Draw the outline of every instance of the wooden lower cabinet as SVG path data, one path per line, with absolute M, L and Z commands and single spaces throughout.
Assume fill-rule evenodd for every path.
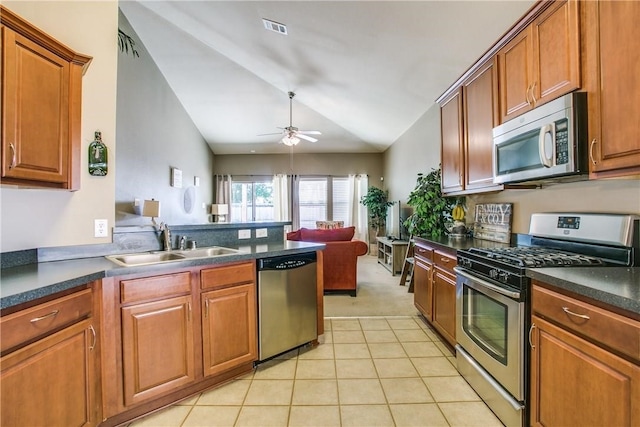
M 433 320 L 432 311 L 433 291 L 432 274 L 433 269 L 432 264 L 417 257 L 414 257 L 414 304 L 427 320 L 431 321 Z
M 151 398 L 160 396 L 179 387 L 189 384 L 195 380 L 194 339 L 194 332 L 191 308 L 191 296 L 187 295 L 148 303 L 139 304 L 122 308 L 122 341 L 124 384 L 124 403 L 128 406 Z
M 433 289 L 433 325 L 453 347 L 456 343 L 455 336 L 456 323 L 455 319 L 456 307 L 456 288 L 455 290 L 456 279 L 454 275 L 442 269 L 436 268 L 434 272 Z
M 251 371 L 257 356 L 257 310 L 255 261 L 216 266 L 192 267 L 152 276 L 131 275 L 103 280 L 102 310 L 105 317 L 104 324 L 115 325 L 111 330 L 106 331 L 102 370 L 104 379 L 104 426 L 118 425 Z
M 610 352 L 534 315 L 533 319 L 531 361 L 531 425 L 540 426 L 634 426 L 640 425 L 640 366 L 619 357 Z
M 0 425 L 5 426 L 93 426 L 99 423 L 97 408 L 99 409 L 96 386 L 96 333 L 91 319 L 87 319 L 0 358 L 1 371 L 0 378 L 1 398 Z
M 256 307 L 256 289 L 254 283 L 206 292 L 201 295 L 202 305 L 203 353 L 204 375 L 214 375 L 244 363 L 251 362 L 257 359 L 257 330 Z
M 453 348 L 456 344 L 455 336 L 456 322 L 455 318 L 456 310 L 456 297 L 455 290 L 456 278 L 453 268 L 456 264 L 456 258 L 449 251 L 429 246 L 428 242 L 416 239 L 414 254 L 414 304 L 425 318 Z

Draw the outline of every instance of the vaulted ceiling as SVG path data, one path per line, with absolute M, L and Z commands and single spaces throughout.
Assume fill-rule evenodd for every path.
M 322 133 L 315 143 L 303 141 L 295 147 L 298 152 L 337 153 L 382 152 L 416 122 L 448 87 L 533 5 L 533 0 L 503 1 L 201 1 L 120 1 L 120 8 L 199 130 L 215 154 L 286 153 L 288 148 L 279 142 L 281 128 L 289 126 L 290 114 L 288 92 L 294 91 L 292 124 L 302 130 L 317 130 Z M 262 18 L 286 25 L 288 36 L 265 29 Z

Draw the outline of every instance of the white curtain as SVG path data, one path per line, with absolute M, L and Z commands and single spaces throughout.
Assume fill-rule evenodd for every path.
M 368 192 L 368 176 L 365 174 L 360 174 L 358 175 L 349 175 L 349 189 L 350 193 L 349 202 L 349 209 L 351 221 L 351 225 L 355 226 L 355 230 L 354 239 L 365 241 L 369 245 L 368 221 L 367 208 L 360 203 L 361 198 Z
M 299 187 L 300 175 L 291 175 L 290 190 L 291 188 L 291 202 L 292 210 L 291 214 L 292 226 L 292 230 L 298 230 L 300 227 L 299 197 Z
M 273 176 L 274 216 L 274 221 L 291 221 L 291 179 L 286 175 L 278 174 Z
M 230 198 L 231 190 L 231 184 L 232 180 L 231 175 L 214 175 L 214 188 L 216 192 L 215 199 L 215 204 L 231 204 L 231 196 Z

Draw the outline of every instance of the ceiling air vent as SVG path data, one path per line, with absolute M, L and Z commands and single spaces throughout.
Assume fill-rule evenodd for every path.
M 285 25 L 277 22 L 271 21 L 266 19 L 262 19 L 265 29 L 276 32 L 283 35 L 288 35 L 287 29 Z

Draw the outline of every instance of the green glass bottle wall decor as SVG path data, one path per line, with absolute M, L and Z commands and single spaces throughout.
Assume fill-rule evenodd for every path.
M 101 132 L 96 130 L 94 141 L 89 146 L 88 152 L 89 158 L 89 174 L 93 176 L 106 176 L 108 172 L 108 154 L 106 145 L 102 141 Z

